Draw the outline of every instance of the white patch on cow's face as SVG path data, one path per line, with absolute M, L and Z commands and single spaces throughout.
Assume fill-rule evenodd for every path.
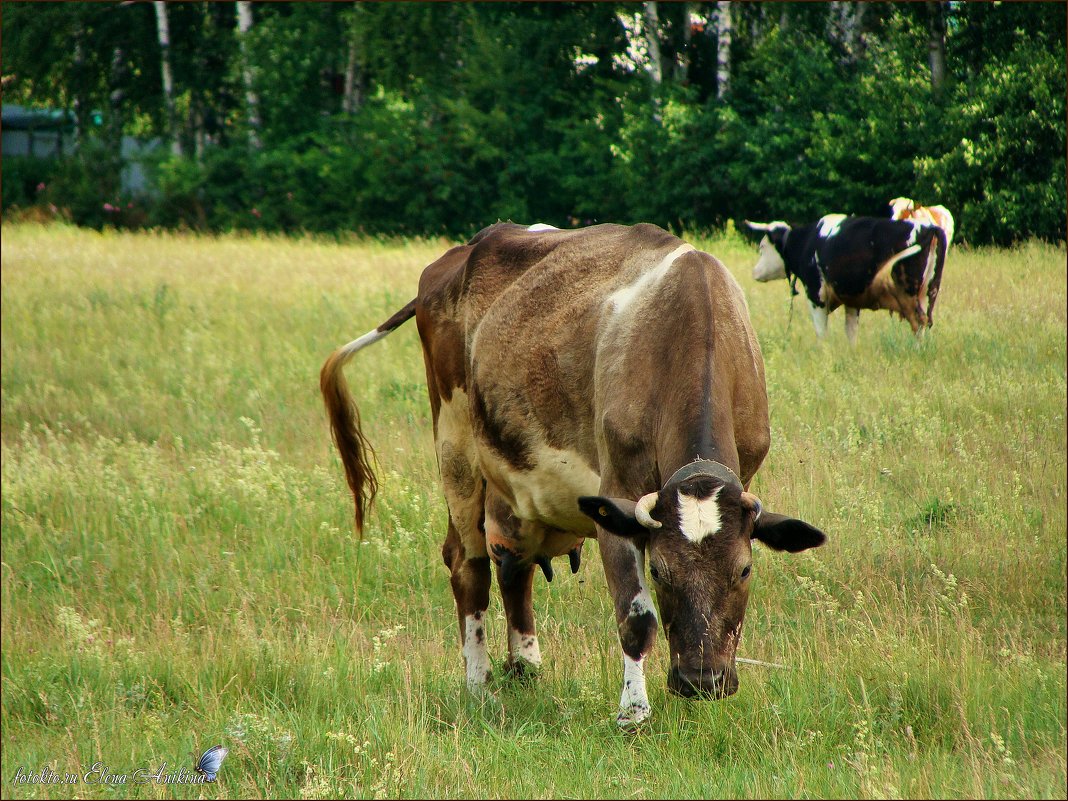
M 465 630 L 464 641 L 462 650 L 466 666 L 466 679 L 468 688 L 474 692 L 484 689 L 491 675 L 491 667 L 486 642 L 486 630 L 484 618 L 484 613 L 480 611 L 470 615 L 465 616 Z
M 821 237 L 825 239 L 835 235 L 838 231 L 842 223 L 846 218 L 847 215 L 841 214 L 829 214 L 822 217 L 820 221 L 818 230 Z
M 859 325 L 859 309 L 850 308 L 846 307 L 845 328 L 848 341 L 852 345 L 856 345 Z
M 643 273 L 631 284 L 613 292 L 608 299 L 616 313 L 623 312 L 636 301 L 648 293 L 667 273 L 675 261 L 683 255 L 696 249 L 687 243 L 679 246 L 664 257 L 656 267 Z
M 912 230 L 906 242 L 907 245 L 912 246 L 916 244 L 919 231 L 923 226 L 923 224 L 917 224 L 916 222 L 912 222 Z
M 532 232 L 545 231 L 555 231 L 559 229 L 554 226 L 548 224 L 540 223 L 536 223 L 530 226 L 529 226 L 527 230 Z
M 534 667 L 539 667 L 542 662 L 538 640 L 535 633 L 524 633 L 509 627 L 509 652 L 513 661 L 523 660 Z
M 810 301 L 811 314 L 814 327 L 816 331 L 817 337 L 821 339 L 825 336 L 827 328 L 828 313 L 825 307 L 818 306 Z
M 683 535 L 693 542 L 700 543 L 705 537 L 713 535 L 719 531 L 721 526 L 721 516 L 718 504 L 718 496 L 723 487 L 717 487 L 708 498 L 698 498 L 687 495 L 679 491 L 677 495 L 681 531 Z
M 755 281 L 763 282 L 780 279 L 785 279 L 787 275 L 785 261 L 771 242 L 768 236 L 763 236 L 759 246 L 760 255 L 758 261 L 753 270 L 753 277 Z

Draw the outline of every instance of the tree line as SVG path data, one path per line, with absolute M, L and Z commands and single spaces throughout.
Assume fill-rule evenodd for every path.
M 778 3 L 248 3 L 6 3 L 2 46 L 5 101 L 69 110 L 80 142 L 76 156 L 48 162 L 4 157 L 4 207 L 50 205 L 83 225 L 184 226 L 200 230 L 259 230 L 466 235 L 500 218 L 569 226 L 597 221 L 648 221 L 679 229 L 714 229 L 747 218 L 808 222 L 828 212 L 883 214 L 887 200 L 900 195 L 948 206 L 958 219 L 958 238 L 976 244 L 1065 238 L 1065 17 L 1062 3 L 870 2 Z M 137 197 L 122 197 L 120 143 L 124 134 L 163 142 L 151 157 L 152 190 Z

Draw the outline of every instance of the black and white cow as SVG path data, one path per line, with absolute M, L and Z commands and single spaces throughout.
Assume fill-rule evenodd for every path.
M 810 305 L 817 336 L 822 338 L 826 332 L 827 316 L 839 306 L 846 306 L 846 333 L 851 344 L 856 343 L 860 309 L 887 309 L 907 319 L 916 334 L 931 326 L 933 310 L 940 286 L 947 245 L 946 233 L 940 227 L 916 221 L 828 214 L 812 225 L 793 227 L 782 221 L 767 223 L 745 222 L 751 229 L 766 232 L 760 243 L 760 256 L 753 273 L 754 280 L 763 282 L 782 278 L 801 283 Z

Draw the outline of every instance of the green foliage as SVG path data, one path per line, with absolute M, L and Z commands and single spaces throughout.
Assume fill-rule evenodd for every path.
M 928 82 L 927 4 L 865 4 L 854 33 L 846 35 L 849 4 L 734 4 L 729 91 L 717 98 L 717 31 L 711 4 L 659 4 L 662 82 L 655 86 L 648 73 L 645 33 L 635 27 L 640 6 L 604 3 L 257 3 L 243 55 L 233 4 L 170 3 L 171 57 L 176 86 L 176 128 L 167 131 L 153 7 L 71 3 L 60 9 L 14 5 L 5 25 L 4 64 L 16 77 L 9 98 L 75 109 L 82 126 L 84 151 L 99 137 L 114 151 L 117 131 L 175 139 L 185 155 L 160 159 L 157 186 L 138 202 L 145 212 L 101 219 L 100 209 L 116 200 L 95 165 L 101 149 L 67 169 L 66 196 L 47 199 L 80 224 L 187 226 L 213 231 L 236 230 L 468 234 L 498 219 L 573 225 L 589 221 L 647 222 L 707 230 L 746 218 L 808 222 L 826 213 L 885 214 L 888 199 L 901 195 L 948 207 L 956 216 L 958 239 L 973 244 L 1065 237 L 1065 20 L 1058 3 L 943 3 L 947 24 L 945 86 L 936 94 Z M 253 148 L 245 66 L 257 102 L 259 148 Z M 20 188 L 5 194 L 4 209 L 41 199 Z M 105 118 L 98 130 L 85 124 L 94 110 Z
M 973 241 L 1011 242 L 1033 236 L 1052 237 L 1065 230 L 1066 186 L 1064 148 L 1066 140 L 1064 48 L 1052 47 L 1040 38 L 1017 29 L 1009 53 L 986 60 L 976 80 L 957 85 L 954 100 L 946 111 L 939 155 L 916 157 L 921 183 L 935 196 L 956 198 L 964 237 Z

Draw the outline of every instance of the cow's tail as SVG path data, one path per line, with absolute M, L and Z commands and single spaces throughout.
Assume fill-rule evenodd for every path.
M 355 523 L 357 531 L 362 532 L 365 515 L 373 500 L 377 490 L 377 479 L 371 467 L 374 451 L 362 431 L 359 412 L 353 400 L 343 373 L 343 367 L 357 351 L 383 338 L 416 314 L 416 302 L 415 298 L 385 322 L 373 330 L 336 350 L 326 361 L 321 369 L 320 386 L 329 418 L 333 437 L 338 449 L 355 502 Z
M 933 309 L 938 295 L 948 247 L 948 240 L 947 235 L 943 228 L 936 226 L 932 226 L 932 238 L 937 249 L 935 266 L 933 275 L 927 285 L 927 328 L 931 327 L 933 323 Z

